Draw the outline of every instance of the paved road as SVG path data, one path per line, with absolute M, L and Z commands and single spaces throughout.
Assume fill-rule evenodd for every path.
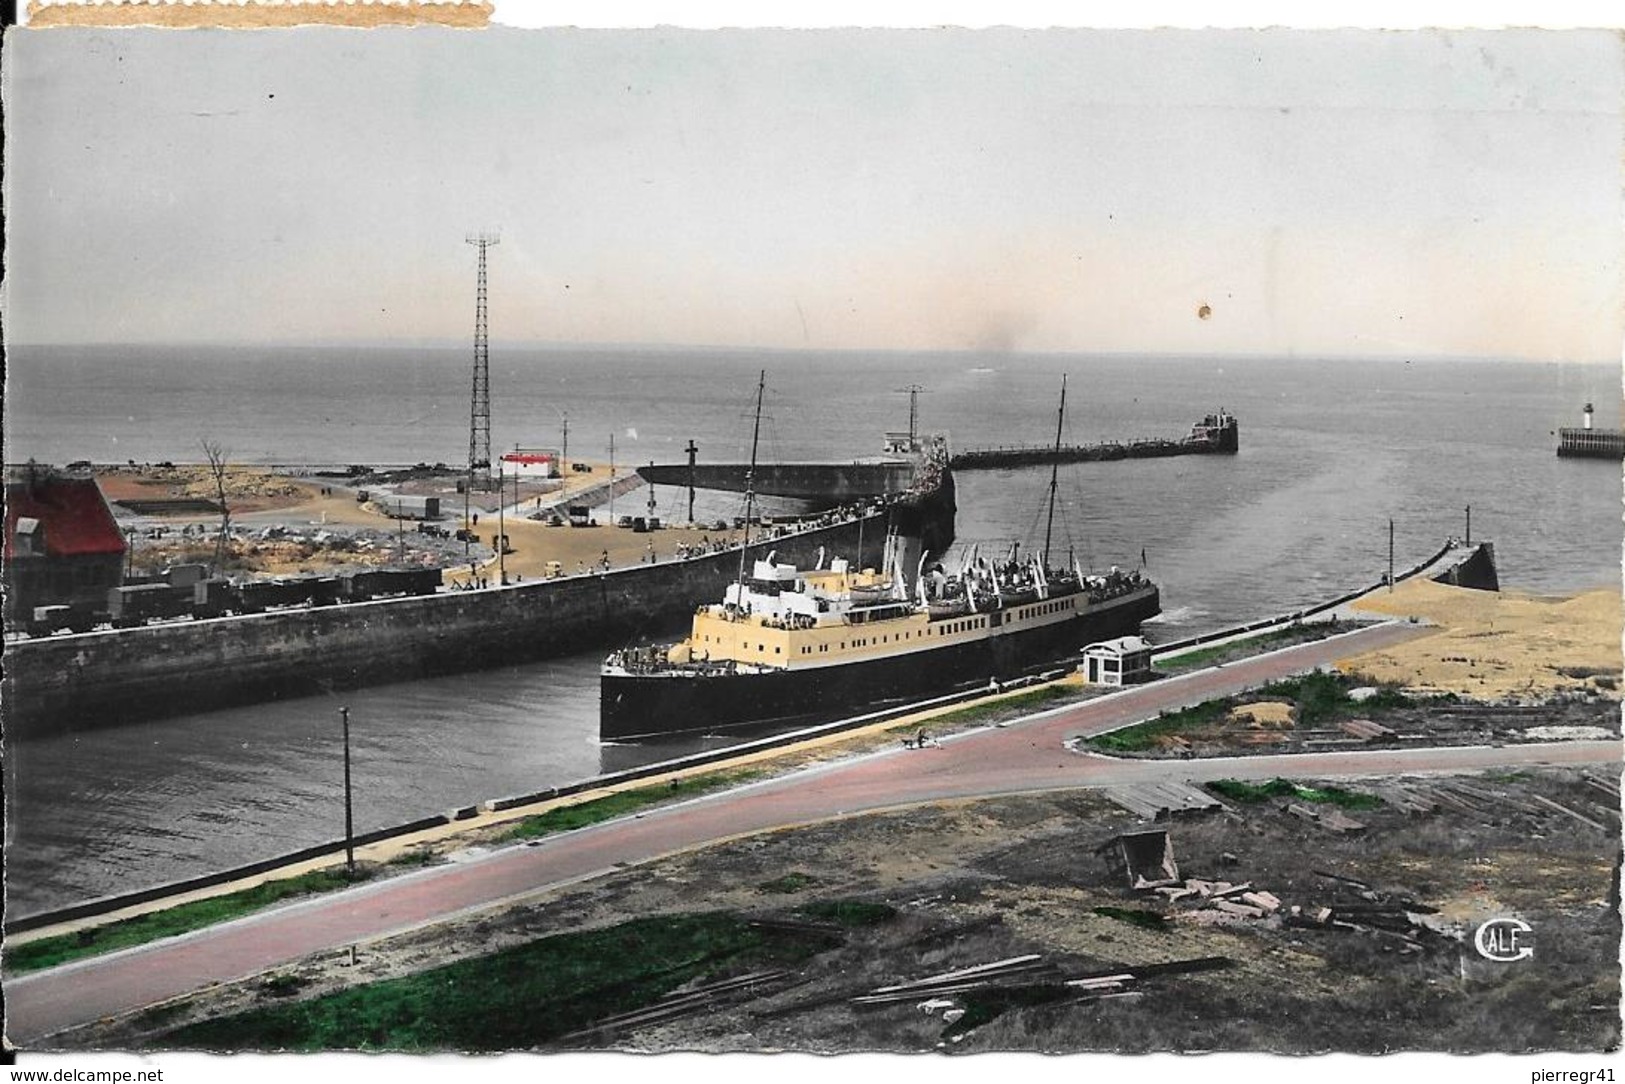
M 1068 738 L 1102 732 L 1426 633 L 1415 626 L 1387 624 L 1046 712 L 1021 724 L 963 734 L 927 750 L 895 750 L 808 770 L 487 855 L 290 905 L 185 936 L 15 979 L 5 984 L 9 1036 L 14 1044 L 50 1048 L 44 1036 L 318 953 L 400 932 L 705 843 L 781 827 L 933 800 L 1167 779 L 1313 777 L 1477 770 L 1494 766 L 1618 762 L 1622 747 L 1615 741 L 1463 748 L 1366 751 L 1181 761 L 1129 761 L 1069 752 L 1062 745 Z

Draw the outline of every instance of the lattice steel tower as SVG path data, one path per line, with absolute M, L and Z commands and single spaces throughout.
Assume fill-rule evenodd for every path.
M 479 249 L 478 266 L 469 454 L 469 485 L 479 484 L 483 489 L 489 489 L 491 484 L 489 356 L 487 302 L 487 248 L 499 244 L 500 238 L 495 233 L 468 234 L 465 240 Z

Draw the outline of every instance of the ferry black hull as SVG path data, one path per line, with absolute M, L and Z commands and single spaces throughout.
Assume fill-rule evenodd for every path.
M 710 733 L 748 728 L 778 728 L 838 719 L 861 709 L 1010 679 L 1078 652 L 1087 643 L 1137 633 L 1141 623 L 1161 611 L 1156 588 L 1106 601 L 1070 621 L 926 651 L 813 669 L 751 674 L 696 676 L 673 674 L 601 676 L 600 736 L 602 740 L 636 740 L 691 733 Z

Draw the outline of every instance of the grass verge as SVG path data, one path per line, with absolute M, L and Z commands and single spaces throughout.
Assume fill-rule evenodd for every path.
M 425 1051 L 496 1051 L 532 1049 L 591 1026 L 595 1021 L 646 1006 L 689 982 L 710 980 L 757 967 L 794 965 L 832 946 L 830 938 L 791 930 L 755 927 L 738 915 L 713 913 L 669 915 L 634 920 L 608 928 L 561 935 L 412 975 L 368 984 L 301 1002 L 267 1006 L 239 1014 L 184 1026 L 162 1037 L 156 1045 L 170 1049 L 319 1051 L 341 1049 Z
M 1209 701 L 1181 711 L 1163 713 L 1155 719 L 1091 738 L 1087 743 L 1096 748 L 1111 752 L 1137 752 L 1153 748 L 1161 738 L 1183 734 L 1206 726 L 1224 717 L 1229 712 L 1231 700 Z
M 958 709 L 934 716 L 924 722 L 925 729 L 933 730 L 946 725 L 952 726 L 1024 714 L 1059 700 L 1080 699 L 1083 691 L 1077 686 L 1050 684 L 1011 695 L 1007 697 Z
M 1266 783 L 1258 784 L 1234 780 L 1218 780 L 1206 784 L 1207 788 L 1220 796 L 1242 803 L 1253 804 L 1277 798 L 1293 799 L 1314 804 L 1330 804 L 1346 809 L 1373 809 L 1384 805 L 1382 799 L 1372 794 L 1350 791 L 1334 786 L 1310 787 L 1277 778 Z
M 4 961 L 7 972 L 20 973 L 38 970 L 79 959 L 127 948 L 224 922 L 291 898 L 341 889 L 356 883 L 339 870 L 319 870 L 295 877 L 270 881 L 240 891 L 183 904 L 101 926 L 6 947 Z M 365 871 L 358 871 L 357 880 L 366 879 Z
M 896 917 L 897 909 L 889 905 L 855 900 L 832 900 L 810 903 L 798 909 L 800 913 L 812 918 L 828 920 L 842 926 L 854 928 L 879 925 Z
M 1266 652 L 1273 649 L 1321 640 L 1359 626 L 1346 624 L 1335 625 L 1326 622 L 1290 626 L 1263 632 L 1243 639 L 1196 649 L 1166 659 L 1159 664 L 1158 669 L 1168 673 L 1181 673 Z
M 502 841 L 537 838 L 602 822 L 658 804 L 680 798 L 692 797 L 759 778 L 763 773 L 754 769 L 730 772 L 720 772 L 671 781 L 667 783 L 615 792 L 600 798 L 558 808 L 524 818 L 502 837 Z

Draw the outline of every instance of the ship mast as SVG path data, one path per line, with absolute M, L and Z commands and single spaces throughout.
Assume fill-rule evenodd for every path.
M 1048 514 L 1042 560 L 1044 570 L 1049 569 L 1049 557 L 1056 496 L 1065 405 L 1066 383 L 1066 374 L 1063 374 L 1052 469 L 1049 492 Z
M 756 467 L 763 394 L 765 387 L 765 369 L 760 371 L 754 424 L 751 456 L 749 469 L 746 476 L 746 506 L 744 534 L 740 552 L 737 599 L 743 599 L 743 585 L 753 512 L 754 494 L 754 472 Z M 742 606 L 742 601 L 735 604 Z

